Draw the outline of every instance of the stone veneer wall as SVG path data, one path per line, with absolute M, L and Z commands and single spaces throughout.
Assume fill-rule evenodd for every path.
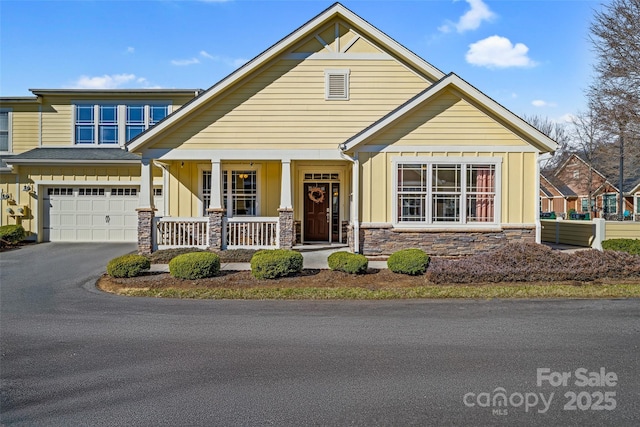
M 223 241 L 222 243 L 223 233 L 223 218 L 225 214 L 225 209 L 215 208 L 217 209 L 206 209 L 209 216 L 209 248 L 217 250 L 222 249 Z
M 293 209 L 278 209 L 279 215 L 279 247 L 282 249 L 290 249 L 293 247 L 295 239 L 295 229 L 294 224 Z
M 136 209 L 138 213 L 137 235 L 138 237 L 138 253 L 142 255 L 150 255 L 153 251 L 154 246 L 153 243 L 153 225 L 155 213 L 155 209 L 149 208 L 139 208 L 141 209 Z
M 482 231 L 477 229 L 468 232 L 458 231 L 435 231 L 425 230 L 415 231 L 394 229 L 390 226 L 374 227 L 364 225 L 360 229 L 360 250 L 365 255 L 389 255 L 401 249 L 414 248 L 419 248 L 434 256 L 465 256 L 498 248 L 506 243 L 517 242 L 535 243 L 535 227 L 504 227 L 500 230 Z M 349 246 L 353 251 L 353 228 L 349 227 L 348 240 Z

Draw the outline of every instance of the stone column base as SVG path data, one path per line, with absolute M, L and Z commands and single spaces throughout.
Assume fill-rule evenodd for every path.
M 279 215 L 279 247 L 282 249 L 291 249 L 293 246 L 295 238 L 295 234 L 293 209 L 287 208 L 282 209 L 278 209 Z
M 219 208 L 212 209 L 206 209 L 209 216 L 209 248 L 213 250 L 219 250 L 223 249 L 225 245 L 223 241 L 224 225 L 223 219 L 225 215 L 225 209 Z
M 138 226 L 137 230 L 138 242 L 138 253 L 142 255 L 150 255 L 153 251 L 154 247 L 153 236 L 154 238 L 153 227 L 155 213 L 155 209 L 151 208 L 140 208 L 136 210 L 138 214 Z

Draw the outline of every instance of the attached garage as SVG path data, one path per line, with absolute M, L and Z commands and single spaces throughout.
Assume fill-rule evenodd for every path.
M 135 242 L 137 238 L 137 214 L 136 209 L 139 204 L 137 187 L 68 187 L 50 187 L 45 190 L 44 201 L 44 220 L 43 229 L 45 241 L 130 241 Z

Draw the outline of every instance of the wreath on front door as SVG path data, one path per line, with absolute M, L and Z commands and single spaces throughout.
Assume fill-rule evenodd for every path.
M 325 192 L 322 188 L 318 187 L 310 187 L 308 191 L 308 196 L 310 200 L 317 204 L 322 204 L 325 199 Z

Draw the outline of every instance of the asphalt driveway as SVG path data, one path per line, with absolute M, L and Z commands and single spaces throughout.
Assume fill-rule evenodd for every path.
M 109 259 L 135 249 L 131 244 L 42 244 L 0 253 L 0 423 L 4 425 L 44 426 L 305 425 L 640 425 L 640 303 L 635 300 L 563 301 L 389 301 L 382 302 L 226 301 L 200 301 L 117 297 L 99 292 L 92 286 Z M 578 381 L 581 368 L 610 380 L 613 373 L 618 381 L 586 386 Z M 553 385 L 551 380 L 569 374 L 566 385 Z M 538 369 L 550 368 L 539 386 Z

